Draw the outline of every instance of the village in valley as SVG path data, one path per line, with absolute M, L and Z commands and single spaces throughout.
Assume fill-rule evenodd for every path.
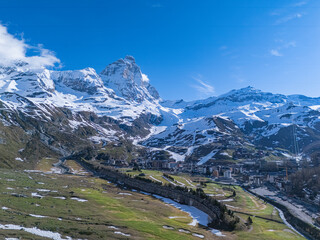
M 123 160 L 107 160 L 104 164 L 118 168 L 126 168 L 131 167 L 135 169 L 155 170 L 174 175 L 185 174 L 189 174 L 192 176 L 201 176 L 209 178 L 213 182 L 225 185 L 237 185 L 264 199 L 283 205 L 303 220 L 317 227 L 320 226 L 320 195 L 318 191 L 310 188 L 305 183 L 301 191 L 297 189 L 296 183 L 292 181 L 295 173 L 304 168 L 317 167 L 317 154 L 311 159 L 292 156 L 293 157 L 283 157 L 273 161 L 267 161 L 266 158 L 270 155 L 270 151 L 259 150 L 257 151 L 251 151 L 246 148 L 239 147 L 234 149 L 231 157 L 233 161 L 220 161 L 216 159 L 212 159 L 201 165 L 196 162 L 165 160 L 167 159 L 157 157 L 149 158 L 138 158 L 134 159 L 129 163 Z M 317 176 L 312 176 L 315 180 Z

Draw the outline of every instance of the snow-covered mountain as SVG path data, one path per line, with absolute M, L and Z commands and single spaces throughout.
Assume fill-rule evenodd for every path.
M 239 90 L 233 90 L 220 96 L 191 102 L 177 101 L 165 101 L 161 103 L 165 106 L 179 110 L 181 114 L 177 114 L 179 122 L 169 127 L 158 135 L 154 135 L 143 143 L 148 146 L 172 150 L 180 154 L 180 158 L 193 160 L 202 163 L 202 159 L 215 159 L 217 155 L 222 154 L 221 158 L 226 158 L 227 154 L 225 150 L 247 147 L 252 145 L 265 148 L 268 147 L 272 149 L 279 148 L 286 149 L 294 153 L 310 152 L 315 148 L 319 146 L 320 115 L 319 108 L 320 98 L 312 98 L 299 95 L 292 95 L 288 96 L 280 94 L 274 94 L 260 91 L 251 87 L 247 87 Z M 295 149 L 296 141 L 299 149 Z M 294 135 L 298 135 L 295 140 Z
M 102 71 L 100 75 L 105 85 L 106 86 L 114 90 L 117 95 L 126 99 L 127 100 L 136 102 L 140 103 L 146 101 L 155 102 L 160 99 L 159 94 L 155 88 L 149 84 L 149 80 L 147 76 L 141 72 L 140 67 L 136 64 L 135 59 L 131 56 L 127 56 L 123 59 L 121 59 L 109 65 Z
M 162 121 L 162 111 L 171 112 L 159 104 L 159 93 L 149 84 L 132 57 L 127 56 L 125 59 L 121 59 L 110 65 L 99 75 L 93 68 L 71 71 L 55 71 L 42 68 L 32 68 L 26 63 L 20 62 L 0 67 L 0 129 L 0 143 L 7 144 L 13 142 L 19 143 L 16 148 L 10 150 L 6 159 L 9 162 L 16 157 L 35 155 L 41 156 L 46 154 L 37 154 L 29 150 L 27 146 L 36 143 L 45 145 L 48 153 L 56 154 L 60 156 L 65 156 L 87 146 L 100 144 L 104 145 L 109 142 L 121 142 L 129 140 L 140 139 L 148 135 L 152 126 Z M 19 131 L 23 140 L 11 139 Z M 113 90 L 108 86 L 114 86 Z M 5 134 L 6 130 L 11 133 Z
M 145 114 L 150 114 L 160 118 L 159 102 L 159 95 L 155 89 L 147 82 L 139 67 L 136 65 L 133 57 L 128 56 L 124 59 L 121 59 L 110 65 L 100 74 L 97 74 L 95 70 L 91 68 L 87 68 L 82 70 L 66 71 L 52 71 L 45 69 L 30 69 L 25 65 L 18 64 L 9 68 L 5 67 L 0 68 L 0 93 L 14 93 L 31 101 L 37 104 L 45 104 L 57 107 L 65 107 L 71 109 L 76 112 L 83 111 L 90 111 L 102 116 L 111 116 L 124 121 L 129 122 L 134 120 Z M 17 104 L 7 100 L 7 103 L 19 107 Z
M 148 75 L 144 75 L 132 56 L 127 56 L 109 65 L 99 74 L 92 68 L 68 71 L 55 71 L 42 68 L 30 68 L 27 63 L 22 62 L 0 67 L 0 145 L 13 144 L 5 160 L 9 165 L 12 159 L 24 157 L 36 159 L 49 153 L 59 156 L 66 156 L 90 146 L 94 148 L 101 148 L 110 142 L 130 145 L 137 149 L 147 149 L 150 153 L 162 151 L 168 153 L 169 158 L 197 162 L 201 164 L 211 160 L 232 159 L 230 149 L 267 147 L 273 149 L 279 148 L 292 152 L 297 151 L 293 139 L 293 133 L 297 135 L 298 148 L 300 152 L 310 153 L 320 145 L 319 133 L 320 127 L 320 98 L 311 98 L 299 95 L 285 95 L 268 93 L 249 87 L 231 91 L 221 96 L 189 102 L 181 101 L 165 101 L 161 99 L 158 92 L 149 82 Z M 36 148 L 35 144 L 43 145 L 43 149 Z M 132 155 L 137 156 L 142 152 L 138 150 Z

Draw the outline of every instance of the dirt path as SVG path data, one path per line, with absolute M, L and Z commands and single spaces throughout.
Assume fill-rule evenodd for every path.
M 264 210 L 266 208 L 266 204 L 256 202 L 260 200 L 256 200 L 253 196 L 249 195 L 250 198 L 256 206 L 257 209 L 260 210 Z

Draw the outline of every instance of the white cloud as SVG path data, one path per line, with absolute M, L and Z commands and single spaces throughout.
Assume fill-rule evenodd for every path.
M 275 9 L 277 10 L 273 10 L 270 14 L 272 16 L 280 16 L 283 11 L 282 9 Z
M 294 7 L 300 7 L 307 4 L 309 2 L 305 1 L 303 1 L 295 3 L 291 6 Z
M 8 32 L 6 27 L 0 24 L 0 65 L 4 65 L 7 66 L 11 65 L 16 62 L 22 62 L 27 63 L 29 68 L 39 68 L 47 66 L 53 66 L 58 63 L 61 61 L 54 55 L 54 53 L 46 49 L 45 50 L 41 44 L 35 47 L 25 43 L 24 39 L 19 39 L 15 37 Z M 32 50 L 35 54 L 28 56 L 27 53 L 28 50 Z
M 209 84 L 198 78 L 192 78 L 198 83 L 196 84 L 191 85 L 192 87 L 198 91 L 201 95 L 205 97 L 210 96 L 215 92 L 215 90 L 213 86 Z
M 305 14 L 301 13 L 296 13 L 289 15 L 281 18 L 276 21 L 275 24 L 277 25 L 285 23 L 292 20 L 302 18 L 302 16 Z
M 279 57 L 283 56 L 278 50 L 274 49 L 273 48 L 270 52 L 271 55 L 274 56 Z
M 145 82 L 149 82 L 149 79 L 147 75 L 142 73 L 142 80 Z
M 270 54 L 273 56 L 275 56 L 279 57 L 283 56 L 283 55 L 280 51 L 290 48 L 295 48 L 296 46 L 296 42 L 294 41 L 286 41 L 281 39 L 278 39 L 274 41 L 279 45 L 273 49 L 270 50 Z
M 297 47 L 296 46 L 296 42 L 295 41 L 291 41 L 289 42 L 285 42 L 283 46 L 283 48 Z
M 280 15 L 288 14 L 292 9 L 296 9 L 301 8 L 305 5 L 308 4 L 308 1 L 302 1 L 298 2 L 284 6 L 284 7 L 273 10 L 270 14 L 272 16 L 282 16 Z M 301 18 L 303 14 L 299 13 L 295 14 L 289 15 L 288 16 L 281 18 L 283 19 L 278 20 L 281 24 L 281 21 L 283 21 L 285 22 L 293 19 L 297 17 L 299 18 L 299 15 Z

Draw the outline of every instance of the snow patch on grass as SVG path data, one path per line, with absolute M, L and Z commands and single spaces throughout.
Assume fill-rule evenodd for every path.
M 75 200 L 79 202 L 87 202 L 88 200 L 83 199 L 75 197 L 71 197 L 72 200 Z
M 199 238 L 204 239 L 204 236 L 200 234 L 194 233 L 192 233 L 192 235 Z
M 47 216 L 38 215 L 34 214 L 29 214 L 29 216 L 39 218 L 47 218 Z
M 15 160 L 23 162 L 25 161 L 19 157 L 16 157 Z
M 50 192 L 50 190 L 46 189 L 37 189 L 37 191 L 42 192 Z
M 122 195 L 128 195 L 129 196 L 133 194 L 129 193 L 125 193 L 121 192 L 117 194 Z
M 124 236 L 128 237 L 132 236 L 130 234 L 126 234 L 122 232 L 118 231 L 116 231 L 113 233 Z
M 54 232 L 43 230 L 39 229 L 35 227 L 31 228 L 28 228 L 17 225 L 10 224 L 6 224 L 4 225 L 0 224 L 0 229 L 7 230 L 11 230 L 24 231 L 30 233 L 34 235 L 51 239 L 56 240 L 72 240 L 72 238 L 67 236 L 66 238 L 62 238 L 61 234 Z
M 45 197 L 37 193 L 31 193 L 32 198 L 33 197 L 37 197 L 43 199 L 41 198 Z
M 61 196 L 56 196 L 58 197 L 52 197 L 56 199 L 66 200 L 66 198 Z

